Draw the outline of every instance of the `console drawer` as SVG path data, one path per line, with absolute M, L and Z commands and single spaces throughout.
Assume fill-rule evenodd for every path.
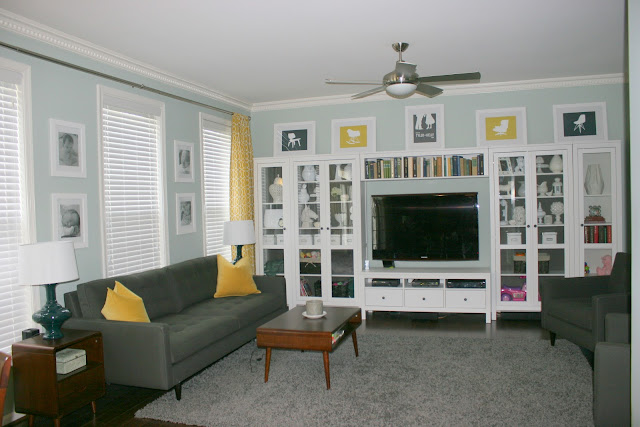
M 444 289 L 405 289 L 405 307 L 428 308 L 438 308 L 444 307 Z
M 462 308 L 485 308 L 485 299 L 486 293 L 484 289 L 480 290 L 470 290 L 466 289 L 462 290 L 454 289 L 447 289 L 446 294 L 446 307 L 449 308 L 457 307 Z
M 403 297 L 401 288 L 387 289 L 378 288 L 374 289 L 368 287 L 365 291 L 365 303 L 369 306 L 403 306 Z

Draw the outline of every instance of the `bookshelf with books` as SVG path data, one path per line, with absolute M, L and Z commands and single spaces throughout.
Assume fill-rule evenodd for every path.
M 402 179 L 415 179 L 471 177 L 488 177 L 488 169 L 486 164 L 487 154 L 485 150 L 461 150 L 456 152 L 448 151 L 436 151 L 425 153 L 414 153 L 400 152 L 395 153 L 385 152 L 363 155 L 361 159 L 363 167 L 362 174 L 362 179 L 367 180 Z

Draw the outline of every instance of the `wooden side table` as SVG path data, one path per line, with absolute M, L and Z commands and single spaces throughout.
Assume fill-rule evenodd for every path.
M 76 410 L 90 402 L 94 415 L 96 411 L 95 401 L 105 394 L 105 381 L 102 336 L 100 332 L 63 329 L 64 337 L 57 340 L 45 340 L 38 336 L 14 343 L 12 347 L 15 397 L 15 411 L 29 415 L 29 425 L 32 426 L 36 415 L 54 418 L 55 426 L 59 427 L 61 417 Z M 56 374 L 56 352 L 66 348 L 85 349 L 87 365 L 67 374 Z

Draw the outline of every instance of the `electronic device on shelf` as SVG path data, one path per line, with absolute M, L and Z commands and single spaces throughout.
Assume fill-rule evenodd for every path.
M 371 280 L 371 285 L 375 287 L 399 287 L 400 285 L 400 279 L 379 279 L 375 278 Z
M 482 289 L 486 289 L 486 280 L 478 280 L 456 279 L 447 279 L 446 284 L 446 288 L 463 288 Z
M 411 282 L 411 287 L 439 287 L 440 285 L 440 280 L 438 279 L 413 279 Z

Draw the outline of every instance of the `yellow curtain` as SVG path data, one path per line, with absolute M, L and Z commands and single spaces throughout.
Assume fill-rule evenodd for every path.
M 253 150 L 250 131 L 249 117 L 240 114 L 234 113 L 232 117 L 231 148 L 230 175 L 230 221 L 243 220 L 254 220 L 253 172 Z M 255 271 L 255 245 L 247 245 L 243 247 L 243 258 L 248 258 L 251 262 L 254 273 Z M 235 257 L 236 250 L 235 247 L 231 249 L 233 257 Z

